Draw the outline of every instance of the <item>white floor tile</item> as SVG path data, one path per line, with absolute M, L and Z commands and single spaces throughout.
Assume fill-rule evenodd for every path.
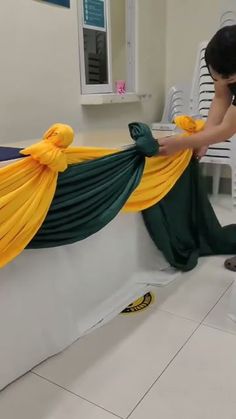
M 145 312 L 129 316 L 120 316 L 107 325 L 80 340 L 63 353 L 40 366 L 35 371 L 39 374 L 66 388 L 100 406 L 123 417 L 127 416 L 188 338 L 196 327 L 196 323 L 183 319 L 177 318 L 171 314 L 158 311 L 155 306 Z
M 228 315 L 229 314 L 230 302 L 232 287 L 230 287 L 230 288 L 207 317 L 204 322 L 204 324 L 210 326 L 226 331 L 236 334 L 236 322 L 230 319 Z
M 29 374 L 16 382 L 0 393 L 0 415 L 1 419 L 85 419 L 114 419 L 116 417 L 95 406 L 59 388 L 32 374 Z
M 218 219 L 222 225 L 235 224 L 236 224 L 236 209 L 232 207 L 232 199 L 230 195 L 219 194 L 218 196 L 214 198 L 214 197 L 211 198 L 211 202 L 214 208 L 216 215 Z
M 165 419 L 235 419 L 236 415 L 236 336 L 203 326 L 200 329 L 190 340 L 131 416 L 130 419 L 158 418 Z
M 201 258 L 197 267 L 192 271 L 183 275 L 181 278 L 169 286 L 158 289 L 158 298 L 159 308 L 169 312 L 198 322 L 202 321 L 207 314 L 217 302 L 220 297 L 233 281 L 235 274 L 226 270 L 223 265 L 224 261 L 224 257 L 211 257 L 209 258 Z

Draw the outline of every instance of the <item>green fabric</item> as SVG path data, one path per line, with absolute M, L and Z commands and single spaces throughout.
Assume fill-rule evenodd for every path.
M 157 141 L 153 138 L 150 130 L 147 125 L 139 123 L 133 123 L 129 125 L 130 133 L 136 144 L 132 147 L 123 151 L 101 158 L 87 162 L 71 166 L 63 173 L 59 175 L 56 193 L 46 219 L 41 228 L 27 248 L 45 248 L 59 246 L 72 243 L 86 238 L 100 230 L 114 218 L 120 211 L 132 193 L 141 181 L 145 164 L 145 157 L 157 154 L 159 148 Z
M 153 139 L 152 133 L 150 129 L 147 125 L 138 123 L 136 122 L 137 123 L 133 123 L 129 124 L 129 128 L 130 134 L 132 138 L 136 143 L 136 149 L 146 156 L 151 157 L 157 154 L 159 150 L 159 146 L 158 142 Z
M 197 265 L 198 257 L 202 256 L 222 254 L 236 254 L 236 225 L 230 225 L 226 227 L 222 227 L 218 221 L 210 203 L 199 172 L 199 165 L 197 161 L 192 160 L 188 167 L 176 184 L 164 199 L 154 206 L 144 211 L 143 215 L 146 226 L 155 244 L 163 253 L 168 261 L 172 266 L 185 271 L 191 270 Z

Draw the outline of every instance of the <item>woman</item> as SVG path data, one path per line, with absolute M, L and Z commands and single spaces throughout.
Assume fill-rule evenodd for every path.
M 236 133 L 236 25 L 221 28 L 213 37 L 206 48 L 205 59 L 211 76 L 214 81 L 215 89 L 215 93 L 205 127 L 204 131 L 194 134 L 189 137 L 174 136 L 163 138 L 159 140 L 160 146 L 160 153 L 163 155 L 170 155 L 182 150 L 189 148 L 193 148 L 197 157 L 200 158 L 204 156 L 209 146 L 229 139 Z M 226 260 L 225 264 L 226 268 L 236 271 L 236 257 Z

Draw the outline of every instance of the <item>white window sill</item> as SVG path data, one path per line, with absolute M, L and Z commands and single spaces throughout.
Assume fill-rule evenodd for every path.
M 150 99 L 152 95 L 148 94 L 144 94 L 128 93 L 121 95 L 113 93 L 105 93 L 103 94 L 93 94 L 81 95 L 81 104 L 84 105 L 98 105 L 111 104 L 132 103 L 139 102 L 145 99 Z

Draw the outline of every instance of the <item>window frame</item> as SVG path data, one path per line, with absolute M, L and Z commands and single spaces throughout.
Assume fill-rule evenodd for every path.
M 106 25 L 105 29 L 87 25 L 84 24 L 84 15 L 83 0 L 78 0 L 78 20 L 79 50 L 80 74 L 81 93 L 82 95 L 95 94 L 112 94 L 114 95 L 112 67 L 112 54 L 111 17 L 110 12 L 111 14 L 110 0 L 104 0 L 105 14 L 105 19 Z M 106 32 L 107 34 L 108 83 L 106 84 L 86 84 L 84 48 L 84 42 L 83 29 L 92 29 Z M 137 4 L 136 0 L 126 0 L 126 76 L 126 89 L 127 93 L 135 93 L 137 90 L 137 20 L 138 15 L 137 10 Z
M 82 94 L 113 93 L 112 78 L 112 66 L 111 43 L 111 36 L 110 13 L 110 0 L 104 0 L 105 18 L 105 23 L 106 25 L 104 29 L 102 28 L 86 25 L 84 23 L 84 13 L 83 0 L 80 0 L 80 3 L 78 9 L 79 38 L 79 44 L 80 66 L 80 70 L 81 88 Z M 106 32 L 107 36 L 107 49 L 108 71 L 108 84 L 86 84 L 85 68 L 84 47 L 84 40 L 83 29 L 88 29 Z

